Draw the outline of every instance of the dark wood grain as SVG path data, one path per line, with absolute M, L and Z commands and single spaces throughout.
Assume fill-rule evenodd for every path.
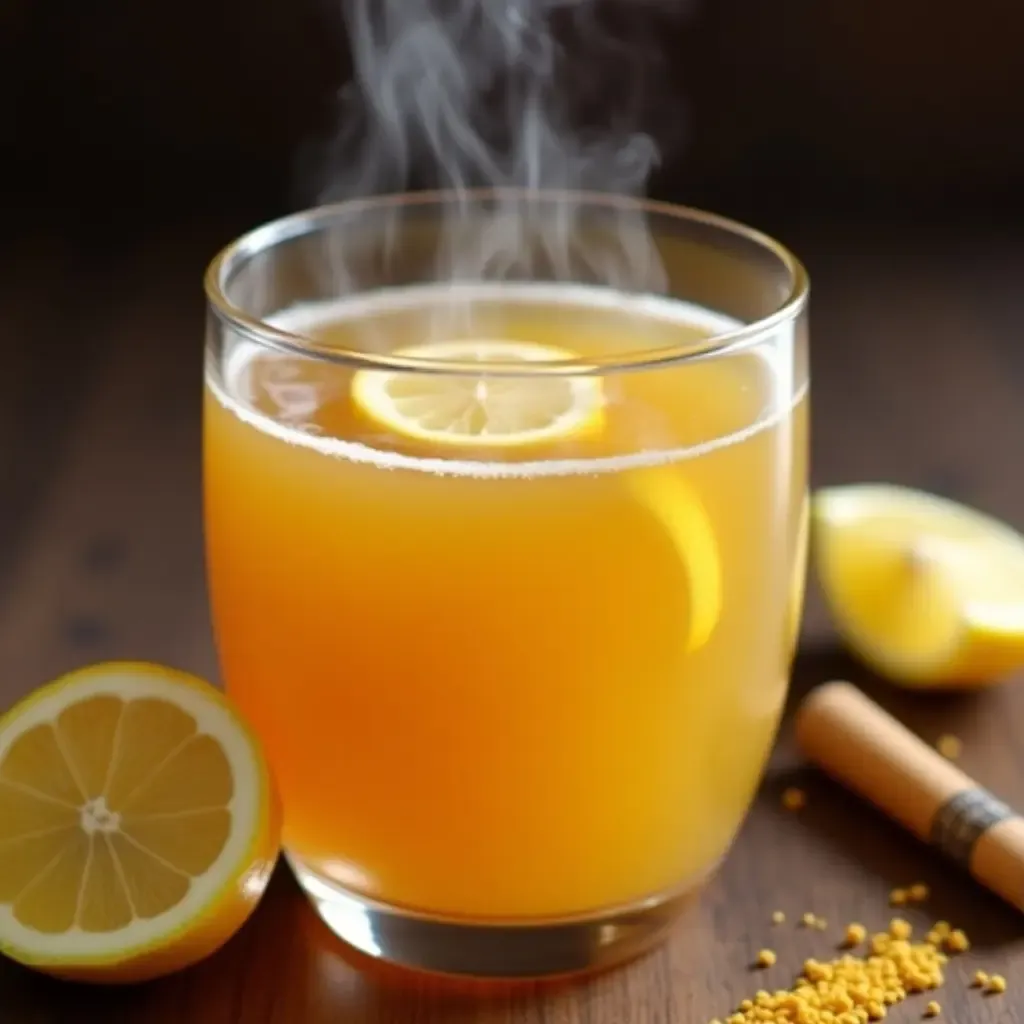
M 0 291 L 4 346 L 0 401 L 0 708 L 61 671 L 108 656 L 163 660 L 209 676 L 215 673 L 203 577 L 198 453 L 203 262 L 223 238 L 212 228 L 95 250 L 59 236 L 36 235 L 6 252 Z M 1024 1021 L 1024 920 L 854 798 L 798 762 L 786 725 L 752 814 L 726 864 L 663 948 L 626 968 L 584 983 L 523 990 L 458 991 L 397 977 L 356 961 L 322 927 L 283 870 L 253 921 L 218 956 L 179 976 L 129 990 L 94 990 L 55 983 L 5 962 L 0 965 L 0 1022 L 14 1024 L 92 1021 L 162 1024 L 696 1024 L 722 1014 L 755 989 L 785 984 L 804 956 L 825 954 L 838 926 L 852 919 L 879 926 L 890 918 L 885 898 L 891 886 L 923 879 L 935 893 L 927 913 L 957 921 L 974 937 L 975 950 L 950 968 L 943 1019 L 960 1024 Z M 873 478 L 907 482 L 966 499 L 1024 527 L 1024 482 L 1019 451 L 1024 432 L 1024 233 L 974 229 L 909 237 L 866 225 L 781 230 L 808 260 L 814 281 L 814 471 L 817 484 Z M 972 696 L 932 697 L 902 693 L 871 677 L 838 652 L 813 589 L 792 699 L 828 676 L 852 676 L 930 741 L 946 730 L 964 738 L 964 767 L 1010 802 L 1024 808 L 1024 687 L 1012 685 Z M 964 982 L 978 965 L 1003 971 L 1017 991 L 997 1000 L 967 989 Z M 811 909 L 834 925 L 829 935 L 769 923 L 775 908 L 794 918 Z M 779 793 L 795 780 L 808 789 L 810 805 L 798 816 L 780 810 Z M 779 950 L 778 967 L 754 973 L 749 964 L 764 944 Z M 895 1021 L 917 1020 L 922 1007 L 907 1005 L 891 1015 Z

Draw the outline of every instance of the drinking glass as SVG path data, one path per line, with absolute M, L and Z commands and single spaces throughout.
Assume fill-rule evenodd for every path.
M 684 899 L 721 863 L 757 789 L 783 705 L 802 605 L 807 516 L 807 275 L 780 244 L 750 228 L 701 211 L 592 194 L 489 192 L 412 194 L 319 207 L 265 225 L 229 245 L 209 266 L 204 443 L 207 554 L 217 645 L 226 688 L 261 736 L 283 799 L 285 856 L 316 910 L 337 935 L 366 954 L 416 969 L 475 977 L 534 977 L 595 969 L 637 954 L 666 933 Z

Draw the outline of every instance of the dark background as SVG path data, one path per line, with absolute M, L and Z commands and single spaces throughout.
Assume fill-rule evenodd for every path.
M 663 130 L 682 139 L 653 186 L 657 195 L 743 213 L 771 207 L 791 217 L 840 212 L 862 216 L 876 210 L 940 220 L 955 213 L 1017 214 L 1024 172 L 1024 64 L 1020 54 L 1024 12 L 1013 0 L 898 0 L 627 0 L 616 5 L 629 23 L 653 23 L 669 71 L 656 85 Z M 349 73 L 345 42 L 338 28 L 338 0 L 180 0 L 166 4 L 121 0 L 40 4 L 25 0 L 6 0 L 0 7 L 0 121 L 5 127 L 5 163 L 16 186 L 7 195 L 14 207 L 68 210 L 108 218 L 129 207 L 151 220 L 206 209 L 273 215 L 289 203 L 297 149 L 330 121 L 332 98 Z M 580 75 L 601 76 L 601 68 L 583 67 Z M 685 9 L 685 16 L 664 17 L 664 10 Z

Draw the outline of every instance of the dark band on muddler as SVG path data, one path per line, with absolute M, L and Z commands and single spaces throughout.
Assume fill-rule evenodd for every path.
M 939 808 L 933 820 L 929 841 L 953 861 L 969 868 L 972 854 L 977 843 L 984 834 L 995 825 L 1015 815 L 1009 807 L 980 787 L 960 791 Z

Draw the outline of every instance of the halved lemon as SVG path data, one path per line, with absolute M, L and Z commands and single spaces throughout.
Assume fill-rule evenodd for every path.
M 814 550 L 818 576 L 837 627 L 850 647 L 870 666 L 897 682 L 924 687 L 978 686 L 997 681 L 1024 665 L 1024 536 L 1002 522 L 952 501 L 911 489 L 881 484 L 828 488 L 817 493 L 813 505 Z
M 218 949 L 247 920 L 268 882 L 279 851 L 280 807 L 258 743 L 224 697 L 203 681 L 164 667 L 140 663 L 106 663 L 74 672 L 35 692 L 0 718 L 0 950 L 16 960 L 58 976 L 87 981 L 130 982 L 155 977 L 190 965 Z
M 533 363 L 575 359 L 576 353 L 553 346 L 506 340 L 456 340 L 402 348 L 394 354 L 404 357 L 481 363 L 481 376 L 363 369 L 355 374 L 352 385 L 353 400 L 365 415 L 396 433 L 416 439 L 446 445 L 499 447 L 522 446 L 560 440 L 599 429 L 603 421 L 603 391 L 599 378 L 579 375 L 487 376 L 487 363 Z

